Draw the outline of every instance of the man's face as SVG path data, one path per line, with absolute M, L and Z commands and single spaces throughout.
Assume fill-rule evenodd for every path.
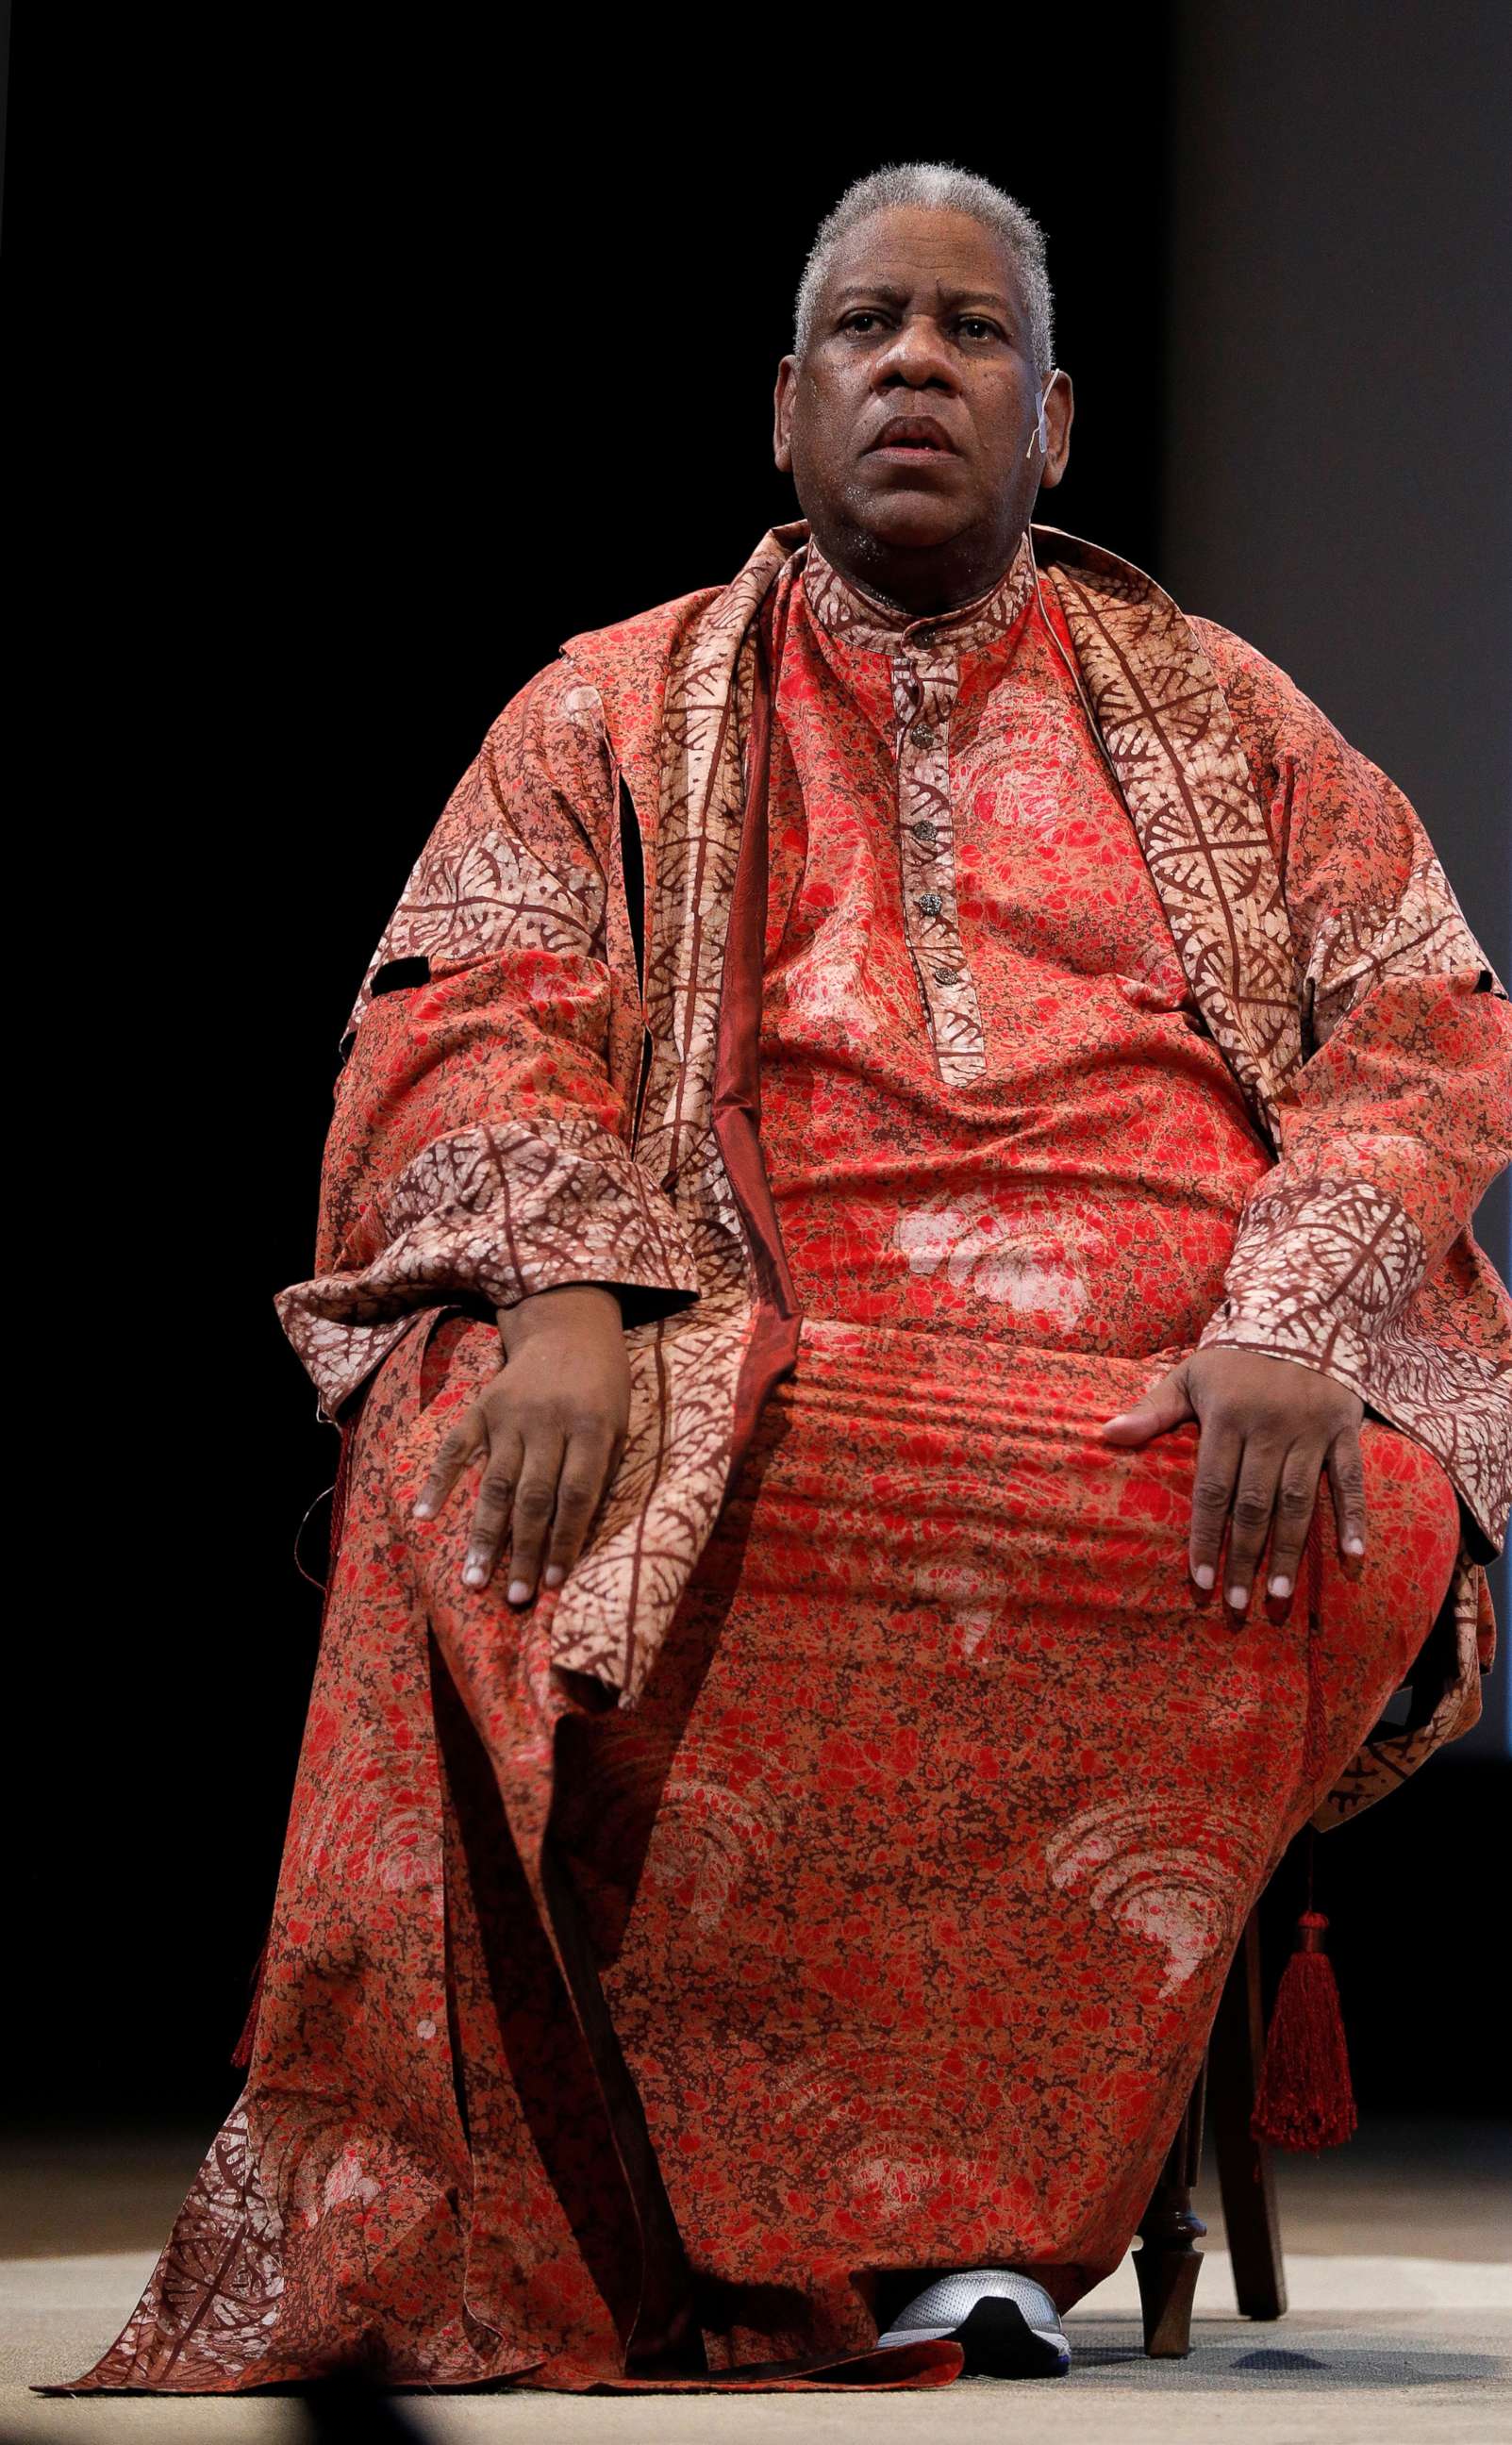
M 1071 383 L 1057 374 L 1045 408 L 1050 452 L 1042 457 L 1036 439 L 1039 383 L 1021 278 L 1005 245 L 974 219 L 954 211 L 909 208 L 878 213 L 837 247 L 824 281 L 805 359 L 783 358 L 776 385 L 775 452 L 777 467 L 793 475 L 802 511 L 827 556 L 868 589 L 916 611 L 952 607 L 992 584 L 1011 559 L 1040 483 L 1058 483 L 1069 452 Z

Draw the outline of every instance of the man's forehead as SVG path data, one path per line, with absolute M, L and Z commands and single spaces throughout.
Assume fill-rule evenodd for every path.
M 1022 312 L 1025 301 L 1021 277 L 1009 247 L 995 232 L 961 213 L 920 209 L 879 214 L 857 227 L 837 245 L 828 266 L 824 288 L 828 301 L 836 308 L 862 293 L 900 306 L 922 290 L 953 306 L 993 304 Z

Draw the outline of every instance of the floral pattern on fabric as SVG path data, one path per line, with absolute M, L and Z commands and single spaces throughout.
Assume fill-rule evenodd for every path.
M 1022 2260 L 1070 2306 L 1122 2255 L 1182 2111 L 1234 1941 L 1271 1865 L 1402 1674 L 1454 1565 L 1457 1508 L 1438 1464 L 1391 1428 L 1365 1428 L 1366 1488 L 1379 1534 L 1358 1578 L 1337 1569 L 1323 1492 L 1318 1603 L 1235 1629 L 1185 1576 L 1182 1535 L 1197 1444 L 1189 1427 L 1136 1453 L 1101 1445 L 1094 1421 L 1139 1390 L 1148 1361 L 996 1345 L 980 1334 L 806 1321 L 798 1371 L 776 1390 L 636 1708 L 586 1708 L 551 1665 L 555 1596 L 521 1614 L 460 1582 L 458 1524 L 408 1516 L 435 1444 L 495 1365 L 493 1328 L 441 1315 L 394 1351 L 364 1402 L 282 1871 L 248 2085 L 196 2182 L 138 2312 L 77 2388 L 219 2393 L 306 2379 L 353 2361 L 393 2385 L 632 2388 L 623 2346 L 642 2277 L 622 2160 L 542 1912 L 547 1809 L 576 1895 L 685 2249 L 702 2354 L 717 2379 L 777 2361 L 841 2362 L 874 2343 L 877 2270 Z
M 1506 1478 L 1507 1303 L 1466 1222 L 1500 1145 L 1507 1001 L 1442 902 L 1413 818 L 1260 656 L 1189 622 L 1138 571 L 1046 531 L 1043 596 L 998 605 L 959 652 L 949 713 L 953 906 L 981 1036 L 961 1078 L 906 937 L 897 783 L 876 767 L 900 719 L 890 668 L 858 624 L 803 626 L 804 529 L 769 535 L 736 581 L 587 638 L 514 700 L 447 812 L 365 983 L 327 1152 L 316 1280 L 284 1294 L 285 1323 L 375 1335 L 347 1353 L 347 1487 L 246 2093 L 206 2162 L 137 2316 L 81 2387 L 232 2392 L 360 2361 L 392 2383 L 634 2387 L 817 2361 L 822 2383 L 873 2342 L 878 2271 L 984 2260 L 1033 2265 L 1067 2305 L 1121 2255 L 1182 2111 L 1238 1931 L 1291 1832 L 1363 1805 L 1471 1719 L 1492 1622 L 1459 1506 L 1490 1537 Z M 1278 1337 L 1292 1318 L 1266 1256 L 1297 1234 L 1297 1188 L 1322 1180 L 1381 1200 L 1381 1284 L 1325 1262 L 1317 1304 L 1355 1331 L 1394 1423 L 1363 1429 L 1372 1545 L 1357 1577 L 1338 1570 L 1324 1484 L 1304 1594 L 1236 1632 L 1184 1567 L 1196 1430 L 1115 1451 L 1096 1425 L 1143 1390 L 1221 1286 Z M 544 1263 L 612 1269 L 614 1248 L 591 1240 L 591 1167 L 656 1281 L 627 1283 L 632 1437 L 580 1564 L 522 1615 L 457 1573 L 470 1475 L 439 1522 L 409 1514 L 438 1442 L 500 1362 L 496 1332 L 468 1303 Z M 770 887 L 754 1011 L 727 989 L 756 741 L 771 741 Z M 769 1055 L 770 1214 L 734 1175 L 719 1102 L 756 1027 Z M 1192 1247 L 1157 1278 L 1148 1255 L 1173 1109 L 1210 1134 Z M 779 1217 L 806 1306 L 788 1373 L 771 1368 Z M 1381 1705 L 1409 1668 L 1439 1675 L 1435 1703 L 1402 1737 L 1372 1737 Z M 463 1197 L 482 1133 L 521 1129 L 509 1196 Z M 1484 1432 L 1436 1459 L 1444 1390 L 1481 1371 Z M 640 822 L 646 888 L 641 929 L 625 894 L 624 793 Z M 930 1177 L 914 1204 L 887 1176 L 924 1150 Z M 427 980 L 388 991 L 382 968 L 423 956 Z M 1057 905 L 1036 842 L 1078 877 Z M 949 2379 L 949 2354 L 891 2374 L 905 2383 Z M 772 700 L 756 652 L 756 621 L 776 644 Z M 820 792 L 837 821 L 798 838 Z
M 468 868 L 468 839 L 495 835 L 506 811 L 522 849 L 556 880 L 551 924 L 588 933 L 594 957 L 541 958 L 527 1030 L 506 956 L 487 1084 L 496 1099 L 527 1094 L 538 1130 L 587 1111 L 620 1136 L 685 1224 L 701 1285 L 692 1310 L 679 1282 L 639 1294 L 629 1342 L 636 1402 L 668 1465 L 614 1484 L 562 1614 L 560 1657 L 633 1696 L 714 1520 L 738 1442 L 743 1386 L 768 1383 L 758 1269 L 720 1158 L 714 1105 L 715 1030 L 756 679 L 754 623 L 764 597 L 803 570 L 811 540 L 801 520 L 768 534 L 736 580 L 568 643 L 565 662 L 520 692 L 460 787 L 417 872 Z M 1424 1245 L 1441 1245 L 1445 1216 L 1460 1230 L 1372 1350 L 1372 1405 L 1444 1460 L 1475 1525 L 1455 1582 L 1460 1645 L 1439 1738 L 1473 1723 L 1492 1630 L 1480 1565 L 1503 1535 L 1509 1495 L 1512 1306 L 1465 1220 L 1503 1155 L 1507 999 L 1433 880 L 1438 870 L 1410 809 L 1264 658 L 1210 624 L 1186 622 L 1153 582 L 1099 549 L 1036 528 L 1046 607 L 1064 624 L 1072 682 L 1082 692 L 1162 905 L 1194 1008 L 1185 1015 L 1220 1053 L 1263 1144 L 1275 1149 L 1287 1099 L 1306 1091 L 1304 978 L 1326 1014 L 1358 984 L 1372 950 L 1356 924 L 1341 964 L 1340 908 L 1382 910 L 1377 964 L 1453 959 L 1453 993 L 1477 1004 L 1424 1008 L 1414 1069 L 1444 1117 L 1441 1206 Z M 445 1032 L 427 1064 L 408 1064 L 412 992 L 364 1000 L 327 1156 L 320 1256 L 326 1275 L 346 1265 L 345 1233 L 384 1176 L 435 1134 L 435 1115 L 485 1086 L 468 1035 Z M 381 948 L 385 961 L 407 951 L 422 920 L 437 965 L 459 957 L 439 993 L 488 983 L 471 895 L 433 882 L 413 887 Z M 311 1315 L 303 1285 L 280 1301 L 289 1333 L 349 1395 L 414 1322 L 414 1311 L 354 1327 Z M 1349 1016 L 1348 1061 L 1397 1058 L 1396 1003 L 1372 991 Z M 626 790 L 641 834 L 644 869 L 643 988 L 616 818 Z M 1407 1740 L 1353 1776 L 1352 1806 L 1394 1783 Z M 1444 1418 L 1465 1403 L 1488 1421 L 1470 1447 L 1447 1436 Z M 513 922 L 490 889 L 480 923 L 490 944 Z M 1347 1147 L 1348 1176 L 1370 1179 L 1374 1153 L 1362 1139 Z M 979 607 L 998 629 L 1020 581 L 1011 573 L 1003 599 Z M 846 1005 L 845 969 L 831 961 L 826 991 Z M 1054 834 L 1055 796 L 1047 787 L 1034 818 Z M 649 1056 L 638 1127 L 633 1120 L 644 1048 Z M 1132 986 L 1169 992 L 1159 972 Z
M 1135 1354 L 1192 1343 L 1221 1297 L 1238 1220 L 1272 1162 L 1183 973 L 1162 905 L 1066 668 L 1066 645 L 1028 586 L 1003 587 L 956 643 L 949 721 L 951 824 L 934 834 L 932 876 L 959 911 L 955 954 L 977 1013 L 976 1055 L 966 1071 L 945 1056 L 956 1040 L 919 984 L 920 951 L 909 912 L 914 825 L 892 715 L 897 647 L 922 625 L 868 606 L 822 562 L 814 614 L 806 565 L 776 684 L 770 887 L 762 1024 L 762 1141 L 785 1252 L 805 1312 L 932 1329 L 975 1322 L 993 1337 Z
M 960 692 L 962 660 L 986 644 L 1012 631 L 1034 591 L 1033 559 L 1026 535 L 1005 575 L 980 599 L 943 617 L 903 619 L 863 595 L 809 543 L 802 591 L 815 620 L 851 653 L 886 657 L 892 718 L 890 744 L 895 769 L 884 804 L 895 794 L 905 882 L 902 903 L 905 931 L 941 1076 L 957 1085 L 980 1074 L 986 1054 L 974 976 L 963 948 L 955 894 L 953 830 L 958 791 L 952 776 L 952 717 Z

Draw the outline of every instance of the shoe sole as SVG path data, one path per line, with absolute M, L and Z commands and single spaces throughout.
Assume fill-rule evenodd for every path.
M 951 2326 L 892 2330 L 879 2341 L 887 2346 L 915 2342 L 952 2340 L 961 2344 L 964 2355 L 962 2375 L 1005 2378 L 1046 2378 L 1068 2374 L 1070 2363 L 1069 2346 L 1030 2324 L 1017 2303 L 1001 2296 L 987 2296 L 978 2302 L 961 2324 Z

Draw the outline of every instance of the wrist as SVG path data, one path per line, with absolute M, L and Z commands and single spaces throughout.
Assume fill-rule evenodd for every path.
M 550 1332 L 599 1324 L 620 1329 L 623 1321 L 619 1291 L 607 1283 L 576 1282 L 549 1287 L 495 1311 L 497 1327 L 507 1355 L 515 1353 L 543 1330 Z

